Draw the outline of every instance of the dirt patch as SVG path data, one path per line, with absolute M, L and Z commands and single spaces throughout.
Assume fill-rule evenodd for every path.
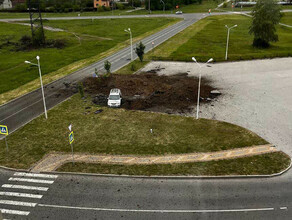
M 190 112 L 192 107 L 197 103 L 198 78 L 194 77 L 188 77 L 186 73 L 179 74 L 171 76 L 158 76 L 156 73 L 144 73 L 132 75 L 113 75 L 106 77 L 93 78 L 93 77 L 88 78 L 84 81 L 85 91 L 91 95 L 93 95 L 93 102 L 100 105 L 106 105 L 107 99 L 106 99 L 109 93 L 112 88 L 120 88 L 123 95 L 123 102 L 122 107 L 127 109 L 136 110 L 150 110 L 169 113 L 176 112 Z M 211 97 L 210 92 L 216 88 L 212 87 L 207 79 L 202 78 L 201 87 L 201 93 L 200 97 L 203 102 L 211 101 Z

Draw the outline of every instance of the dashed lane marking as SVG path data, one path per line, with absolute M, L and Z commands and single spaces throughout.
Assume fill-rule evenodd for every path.
M 3 184 L 2 187 L 5 188 L 20 189 L 31 190 L 46 191 L 50 188 L 47 187 L 37 187 L 33 186 L 17 185 L 7 184 Z
M 40 174 L 30 173 L 16 172 L 18 173 L 14 173 L 14 176 L 29 177 L 33 177 L 46 178 L 50 178 L 55 179 L 59 176 L 58 175 L 54 175 Z
M 11 205 L 21 206 L 34 207 L 38 204 L 37 203 L 25 202 L 18 201 L 6 200 L 0 200 L 0 204 Z
M 13 210 L 7 209 L 0 209 L 0 210 L 2 213 L 3 214 L 7 214 L 22 215 L 27 215 L 25 216 L 29 215 L 30 212 L 26 211 Z
M 0 195 L 5 196 L 12 196 L 19 197 L 34 198 L 41 199 L 43 195 L 31 194 L 24 193 L 10 192 L 0 192 Z
M 9 181 L 15 181 L 26 182 L 37 183 L 52 184 L 55 182 L 51 180 L 42 180 L 36 179 L 20 178 L 15 178 L 11 177 L 10 179 L 9 177 Z

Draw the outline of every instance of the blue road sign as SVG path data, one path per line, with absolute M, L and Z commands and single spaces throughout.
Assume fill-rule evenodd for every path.
M 8 135 L 8 130 L 7 126 L 3 125 L 0 125 L 0 134 L 7 135 Z
M 74 137 L 73 130 L 69 135 L 69 142 L 71 145 L 74 141 Z

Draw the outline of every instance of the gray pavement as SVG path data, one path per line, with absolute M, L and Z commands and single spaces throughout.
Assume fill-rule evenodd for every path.
M 219 89 L 224 94 L 210 105 L 201 105 L 200 112 L 200 117 L 214 119 L 228 122 L 242 126 L 256 133 L 271 143 L 276 145 L 277 148 L 292 156 L 292 62 L 292 58 L 280 58 L 274 59 L 233 62 L 212 64 L 208 67 L 202 67 L 202 76 L 212 81 L 213 86 Z M 164 69 L 159 72 L 161 74 L 172 74 L 190 71 L 189 75 L 198 75 L 198 66 L 194 63 L 170 62 L 152 62 L 146 66 L 143 70 L 149 70 L 159 66 Z
M 0 202 L 7 201 L 18 201 L 37 204 L 34 207 L 29 207 L 17 204 L 12 205 L 6 204 L 0 204 L 1 209 L 17 210 L 27 213 L 9 214 L 4 214 L 4 218 L 15 219 L 105 219 L 274 219 L 291 219 L 292 194 L 291 187 L 291 177 L 286 178 L 285 175 L 277 178 L 249 179 L 210 179 L 202 180 L 184 179 L 178 180 L 172 179 L 154 179 L 82 176 L 68 175 L 58 175 L 51 184 L 13 181 L 14 177 L 38 180 L 52 180 L 52 178 L 44 177 L 28 177 L 16 176 L 16 172 L 1 171 L 0 185 L 7 184 L 42 187 L 48 187 L 47 191 L 41 191 L 1 187 L 0 192 L 29 193 L 43 195 L 41 199 L 23 197 L 1 196 Z

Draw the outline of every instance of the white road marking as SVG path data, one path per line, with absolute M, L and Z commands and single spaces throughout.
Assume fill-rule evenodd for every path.
M 30 207 L 34 207 L 38 204 L 37 203 L 23 202 L 19 201 L 5 200 L 0 200 L 0 204 L 10 205 L 25 206 Z
M 2 213 L 3 214 L 7 214 L 22 215 L 27 215 L 25 216 L 29 215 L 30 212 L 24 211 L 13 210 L 7 209 L 0 209 L 0 210 Z
M 9 181 L 15 181 L 26 182 L 39 183 L 50 184 L 54 183 L 54 181 L 48 180 L 31 179 L 23 178 L 15 178 L 11 177 L 10 179 L 9 177 Z
M 8 192 L 0 192 L 0 195 L 5 196 L 11 196 L 20 197 L 35 198 L 41 199 L 43 195 L 31 194 L 24 193 Z
M 31 173 L 17 172 L 18 173 L 14 173 L 14 176 L 29 177 L 33 177 L 48 178 L 52 178 L 54 179 L 58 177 L 58 175 L 53 175 L 41 174 Z
M 280 207 L 281 210 L 287 210 L 287 207 Z
M 264 208 L 244 209 L 230 209 L 222 210 L 224 209 L 214 210 L 153 210 L 133 209 L 122 209 L 102 208 L 84 207 L 64 206 L 58 205 L 38 204 L 38 206 L 45 207 L 57 208 L 70 209 L 84 210 L 103 211 L 122 212 L 139 212 L 158 213 L 211 213 L 230 212 L 247 212 L 266 211 L 272 211 L 275 209 L 273 208 Z
M 4 188 L 20 189 L 33 190 L 43 191 L 46 191 L 50 188 L 46 187 L 37 187 L 33 186 L 17 185 L 5 184 L 1 186 Z

